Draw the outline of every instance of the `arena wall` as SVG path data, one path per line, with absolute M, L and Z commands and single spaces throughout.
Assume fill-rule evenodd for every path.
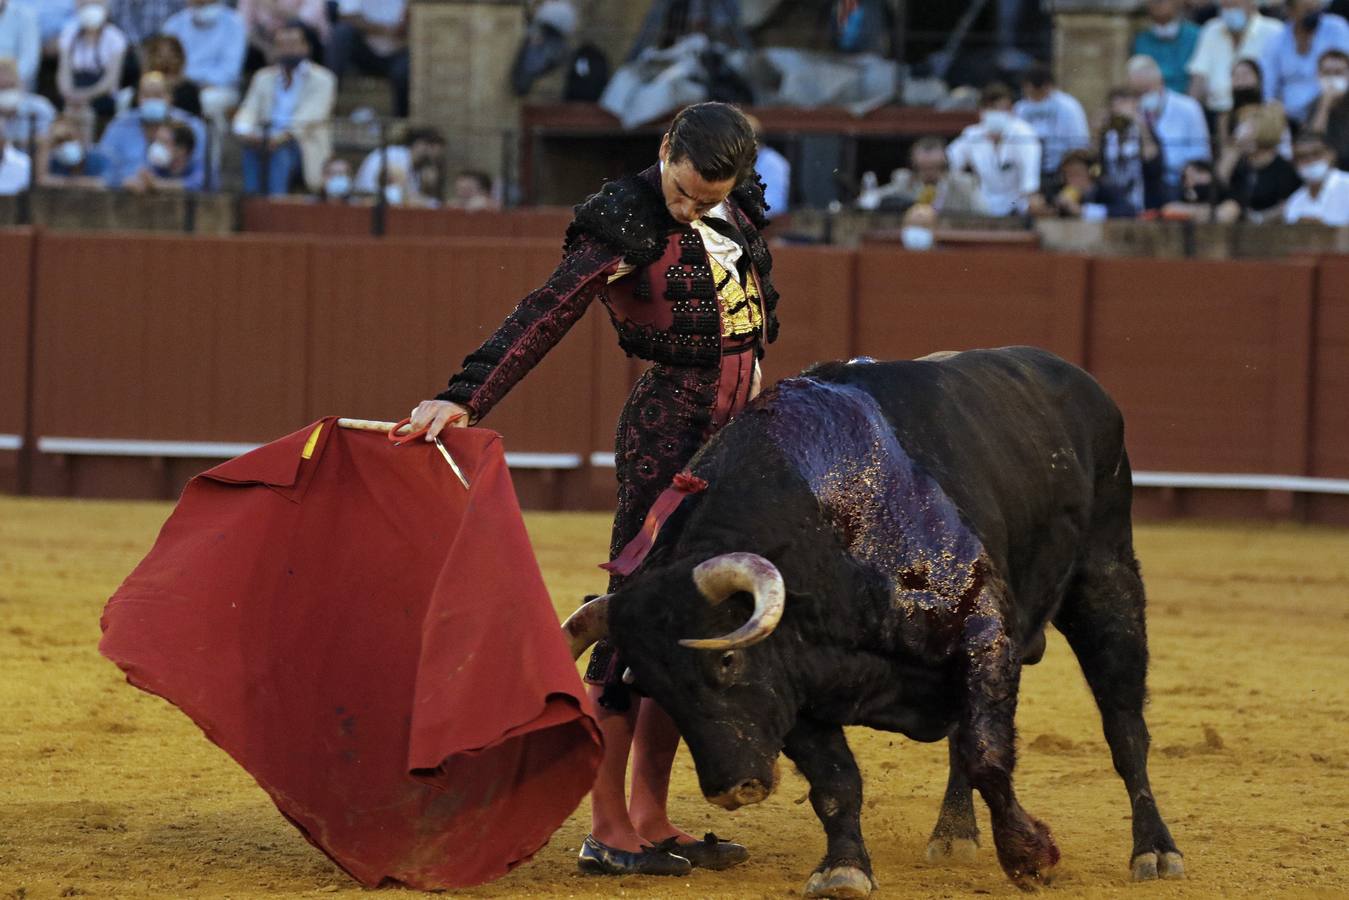
M 516 302 L 544 279 L 559 258 L 555 210 L 492 223 L 500 232 L 551 237 L 347 237 L 337 233 L 193 237 L 0 231 L 0 436 L 0 487 L 48 495 L 172 497 L 196 471 L 324 415 L 401 419 L 418 399 L 431 394 Z M 915 255 L 880 244 L 857 249 L 787 246 L 775 249 L 775 281 L 785 292 L 782 338 L 764 361 L 770 383 L 822 358 L 919 356 L 936 350 L 1023 343 L 1045 346 L 1095 373 L 1122 405 L 1143 514 L 1278 517 L 1349 524 L 1349 495 L 1317 492 L 1349 485 L 1349 259 L 1330 257 L 1261 262 L 1143 260 L 984 250 Z M 640 364 L 621 355 L 603 312 L 593 310 L 486 422 L 505 435 L 523 502 L 540 508 L 606 508 L 613 496 L 612 427 Z M 389 219 L 390 233 L 417 234 L 441 220 L 403 214 Z

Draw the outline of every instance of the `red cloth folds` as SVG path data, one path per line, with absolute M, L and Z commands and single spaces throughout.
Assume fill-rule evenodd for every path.
M 657 498 L 644 521 L 641 529 L 614 560 L 601 564 L 600 568 L 613 574 L 627 577 L 639 567 L 651 550 L 665 522 L 686 497 L 707 490 L 707 481 L 688 472 L 679 472 L 673 479 L 672 486 L 664 490 Z
M 348 873 L 369 887 L 390 879 L 421 890 L 468 886 L 497 878 L 538 851 L 590 789 L 602 752 L 599 733 L 529 544 L 497 434 L 479 429 L 450 429 L 442 440 L 470 480 L 466 491 L 434 446 L 423 442 L 396 448 L 379 433 L 344 430 L 327 418 L 309 460 L 301 457 L 313 425 L 193 479 L 149 554 L 104 609 L 102 650 L 134 685 L 176 704 L 258 781 L 290 822 Z

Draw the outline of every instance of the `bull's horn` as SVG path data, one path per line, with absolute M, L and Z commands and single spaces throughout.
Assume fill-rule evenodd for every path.
M 591 645 L 608 636 L 608 606 L 612 595 L 603 595 L 585 603 L 570 616 L 562 625 L 563 633 L 570 645 L 573 659 L 578 659 Z
M 717 638 L 680 640 L 680 644 L 694 649 L 725 650 L 748 646 L 767 638 L 777 626 L 785 610 L 785 588 L 781 573 L 768 559 L 752 553 L 729 553 L 709 559 L 693 569 L 693 579 L 699 591 L 712 604 L 719 604 L 732 594 L 742 591 L 750 592 L 755 597 L 755 609 L 749 620 L 737 630 Z

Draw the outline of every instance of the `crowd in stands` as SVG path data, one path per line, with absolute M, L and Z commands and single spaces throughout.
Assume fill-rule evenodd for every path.
M 228 140 L 245 192 L 256 194 L 307 194 L 329 202 L 369 202 L 377 193 L 396 205 L 494 205 L 492 186 L 480 172 L 462 173 L 454 186 L 444 172 L 444 140 L 434 130 L 412 130 L 403 141 L 373 151 L 353 177 L 350 160 L 335 158 L 332 128 L 340 80 L 354 71 L 388 80 L 392 114 L 402 120 L 408 113 L 407 0 L 34 0 L 0 0 L 0 194 L 18 193 L 30 186 L 122 189 L 143 192 L 213 189 Z
M 1349 22 L 1334 9 L 1349 12 L 1349 1 L 1305 0 L 1263 5 L 1254 0 L 1220 0 L 1216 3 L 1147 0 L 1146 25 L 1134 39 L 1125 82 L 1111 91 L 1105 108 L 1090 116 L 1076 99 L 1057 87 L 1048 66 L 1032 65 L 1019 77 L 1019 100 L 1007 84 L 988 83 L 979 94 L 979 121 L 946 146 L 937 138 L 920 139 L 912 148 L 910 168 L 895 171 L 886 185 L 867 178 L 857 203 L 864 208 L 907 209 L 915 222 L 939 215 L 1033 216 L 1101 220 L 1109 218 L 1158 218 L 1206 221 L 1315 221 L 1334 226 L 1349 225 L 1349 68 Z M 930 240 L 914 228 L 905 227 L 917 245 Z

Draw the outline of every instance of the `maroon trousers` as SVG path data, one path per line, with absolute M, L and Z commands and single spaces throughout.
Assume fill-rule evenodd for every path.
M 621 413 L 616 434 L 616 463 L 618 498 L 612 533 L 610 559 L 615 559 L 638 533 L 651 506 L 704 443 L 750 402 L 757 340 L 723 355 L 720 374 L 714 381 L 704 369 L 655 364 L 640 377 Z M 609 641 L 602 641 L 595 647 L 586 675 L 587 683 L 606 686 L 600 704 L 616 709 L 625 709 L 629 701 L 620 679 L 624 666 Z M 624 582 L 624 575 L 611 575 L 608 591 L 614 592 Z

